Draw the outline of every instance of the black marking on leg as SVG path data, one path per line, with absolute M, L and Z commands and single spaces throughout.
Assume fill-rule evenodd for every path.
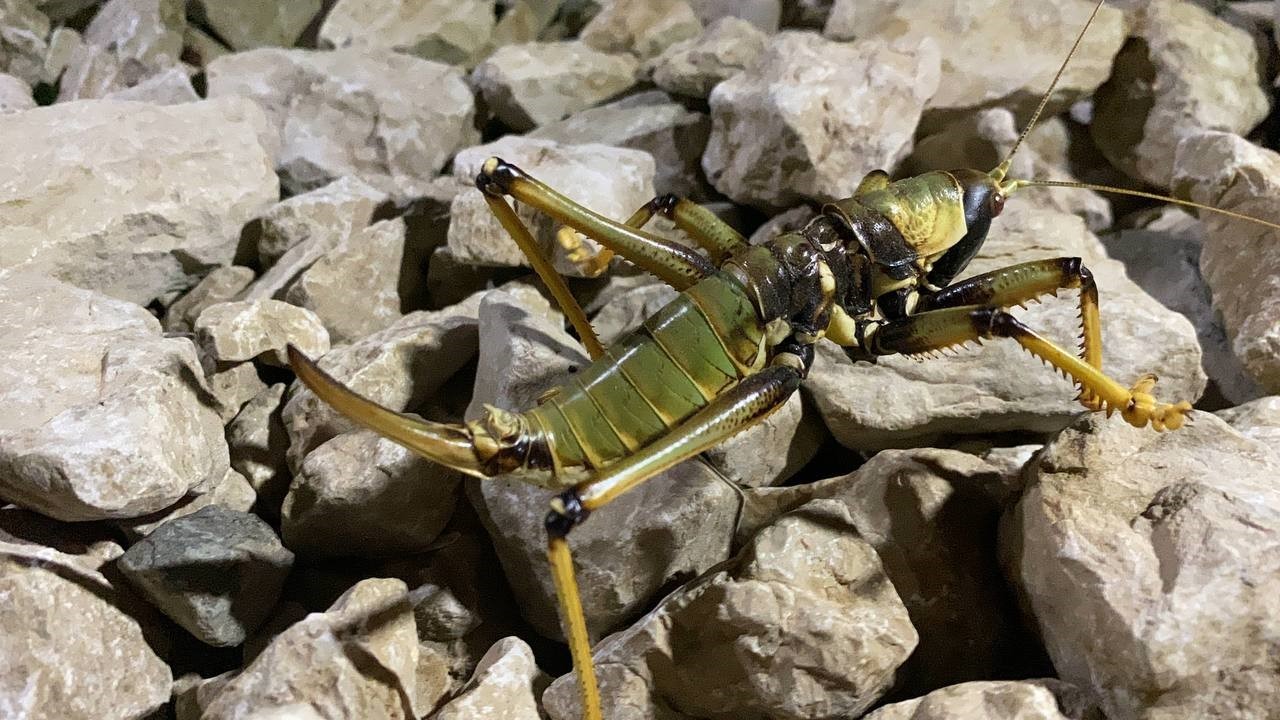
M 552 508 L 545 517 L 544 525 L 550 538 L 566 538 L 572 529 L 586 520 L 590 513 L 583 505 L 581 498 L 576 489 L 571 488 L 552 501 Z
M 513 181 L 520 177 L 522 172 L 515 166 L 498 157 L 493 157 L 486 160 L 476 178 L 476 186 L 483 192 L 490 195 L 501 195 L 507 193 Z

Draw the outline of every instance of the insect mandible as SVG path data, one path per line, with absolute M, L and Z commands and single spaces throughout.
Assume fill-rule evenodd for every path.
M 546 517 L 548 556 L 587 720 L 603 719 L 587 630 L 567 538 L 590 514 L 660 472 L 703 451 L 768 416 L 796 392 L 814 360 L 814 345 L 825 337 L 857 360 L 892 354 L 916 355 L 991 338 L 1008 338 L 1070 377 L 1079 388 L 1079 400 L 1089 411 L 1117 412 L 1133 426 L 1175 431 L 1187 421 L 1190 403 L 1162 403 L 1152 395 L 1156 376 L 1146 374 L 1128 388 L 1103 373 L 1098 289 L 1080 258 L 1038 259 L 953 282 L 977 253 L 1009 196 L 1021 187 L 1079 184 L 1007 178 L 1012 158 L 1043 111 L 1063 70 L 1103 4 L 1100 0 L 1016 144 L 995 170 L 933 172 L 893 182 L 883 170 L 866 175 L 852 197 L 828 204 L 806 227 L 754 246 L 704 207 L 671 195 L 656 197 L 622 224 L 586 209 L 497 157 L 486 160 L 476 180 L 488 204 L 544 282 L 585 345 L 593 362 L 530 410 L 519 413 L 487 406 L 481 419 L 458 425 L 411 418 L 364 399 L 333 379 L 291 345 L 289 359 L 301 382 L 343 414 L 436 462 L 480 478 L 504 475 L 559 491 Z M 603 260 L 615 253 L 679 291 L 678 297 L 609 349 L 602 347 L 587 317 L 506 198 L 526 204 L 603 245 Z M 1078 289 L 1083 331 L 1079 353 L 1068 352 L 1036 333 L 1004 309 L 1067 288 Z M 654 214 L 670 218 L 706 255 L 642 230 Z M 1171 198 L 1089 185 L 1093 189 L 1153 197 L 1279 227 L 1260 220 Z

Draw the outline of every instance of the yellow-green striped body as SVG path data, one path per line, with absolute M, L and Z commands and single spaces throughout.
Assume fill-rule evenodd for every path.
M 695 284 L 645 322 L 639 330 L 620 340 L 532 411 L 523 414 L 529 428 L 542 433 L 549 448 L 557 477 L 569 468 L 598 469 L 628 455 L 668 432 L 718 395 L 764 365 L 765 331 L 756 309 L 739 280 L 719 272 Z

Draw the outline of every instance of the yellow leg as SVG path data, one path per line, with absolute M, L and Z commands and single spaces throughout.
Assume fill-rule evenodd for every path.
M 583 704 L 584 720 L 603 720 L 598 682 L 591 653 L 591 649 L 571 554 L 566 537 L 551 535 L 548 542 L 548 557 L 556 588 L 558 600 L 574 667 L 577 674 Z

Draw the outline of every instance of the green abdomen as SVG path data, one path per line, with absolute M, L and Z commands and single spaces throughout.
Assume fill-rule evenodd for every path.
M 755 309 L 740 282 L 727 275 L 719 273 L 694 285 L 649 319 L 637 331 L 624 338 L 562 387 L 561 391 L 525 415 L 533 427 L 543 428 L 560 467 L 602 468 L 656 439 L 706 405 L 708 401 L 752 372 L 762 348 L 763 329 Z

